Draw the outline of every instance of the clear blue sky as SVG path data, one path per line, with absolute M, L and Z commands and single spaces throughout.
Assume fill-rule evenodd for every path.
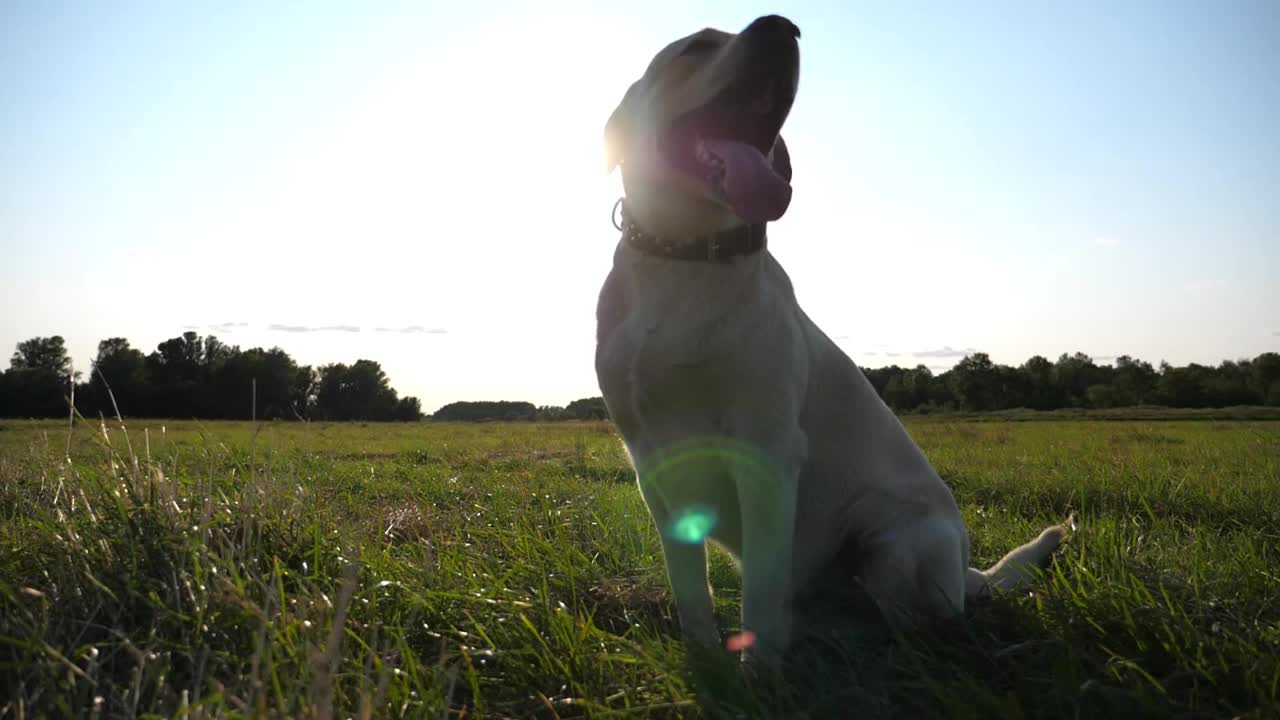
M 1153 361 L 1212 362 L 1280 348 L 1280 2 L 895 3 L 308 3 L 7 2 L 0 8 L 0 349 L 35 335 L 63 334 L 80 369 L 87 369 L 99 339 L 123 335 L 145 351 L 190 327 L 243 347 L 280 345 L 304 363 L 379 359 L 399 391 L 420 396 L 429 411 L 453 399 L 519 399 L 558 404 L 597 392 L 592 365 L 595 296 L 617 239 L 608 215 L 621 184 L 601 172 L 601 132 L 607 115 L 656 50 L 672 39 L 705 26 L 737 30 L 760 14 L 780 11 L 803 29 L 800 95 L 785 130 L 796 170 L 794 203 L 771 231 L 771 247 L 792 275 L 803 305 L 858 363 L 949 366 L 969 347 L 1008 363 L 1080 350 L 1105 359 L 1125 352 Z

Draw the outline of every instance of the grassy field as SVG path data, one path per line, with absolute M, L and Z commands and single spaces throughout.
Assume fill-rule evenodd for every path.
M 1074 509 L 1083 524 L 1035 593 L 980 603 L 962 627 L 922 629 L 891 636 L 871 621 L 833 629 L 831 644 L 800 653 L 779 676 L 745 679 L 730 656 L 687 658 L 662 572 L 660 547 L 615 436 L 607 424 L 503 425 L 250 424 L 141 421 L 119 425 L 0 422 L 0 718 L 99 717 L 934 717 L 981 718 L 1274 717 L 1280 704 L 1280 423 L 1239 421 L 986 423 L 919 418 L 908 426 L 958 497 L 972 534 L 975 564 L 986 564 Z M 715 553 L 711 569 L 724 631 L 737 623 L 738 580 L 728 560 Z

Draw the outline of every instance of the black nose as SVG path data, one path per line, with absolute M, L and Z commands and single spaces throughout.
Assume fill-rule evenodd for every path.
M 789 38 L 799 38 L 801 34 L 800 30 L 796 25 L 786 18 L 778 15 L 770 15 L 761 17 L 753 21 L 743 32 L 773 33 L 784 34 Z

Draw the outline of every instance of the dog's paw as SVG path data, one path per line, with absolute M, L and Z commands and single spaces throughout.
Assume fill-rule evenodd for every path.
M 1079 525 L 1077 513 L 1072 511 L 1064 521 L 1059 525 L 1063 529 L 1065 537 L 1068 537 L 1079 530 Z

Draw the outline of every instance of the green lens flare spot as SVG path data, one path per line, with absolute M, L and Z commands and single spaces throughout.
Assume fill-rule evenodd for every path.
M 686 508 L 679 512 L 670 529 L 670 536 L 678 542 L 689 544 L 695 544 L 703 542 L 710 534 L 716 525 L 717 515 L 713 509 L 699 506 Z

